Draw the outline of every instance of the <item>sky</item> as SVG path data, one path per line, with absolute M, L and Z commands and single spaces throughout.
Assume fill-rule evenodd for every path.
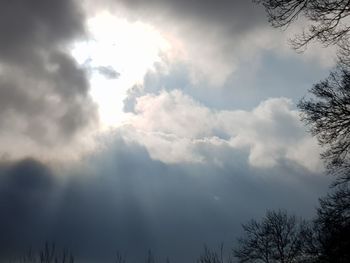
M 241 224 L 252 218 L 260 218 L 269 209 L 285 209 L 292 214 L 308 219 L 314 217 L 319 197 L 326 195 L 331 179 L 326 176 L 319 155 L 322 150 L 301 121 L 297 103 L 315 83 L 327 77 L 335 62 L 334 50 L 313 44 L 303 53 L 296 53 L 287 42 L 304 26 L 300 21 L 283 31 L 269 26 L 264 9 L 250 1 L 210 0 L 103 0 L 99 1 L 51 0 L 12 0 L 0 1 L 0 259 L 18 255 L 30 247 L 38 248 L 48 241 L 71 250 L 80 262 L 112 262 L 117 250 L 127 256 L 128 262 L 140 262 L 151 248 L 160 262 L 169 257 L 172 262 L 194 262 L 206 244 L 216 248 L 223 242 L 227 254 L 235 244 L 235 240 L 242 234 Z

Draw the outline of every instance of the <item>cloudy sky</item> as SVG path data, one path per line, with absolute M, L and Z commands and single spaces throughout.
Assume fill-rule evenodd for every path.
M 298 23 L 284 31 L 271 28 L 261 7 L 245 0 L 202 0 L 104 0 L 100 1 L 48 0 L 13 0 L 0 1 L 0 259 L 22 253 L 27 247 L 38 247 L 46 241 L 71 249 L 82 262 L 111 262 L 117 250 L 127 255 L 129 262 L 138 262 L 151 248 L 162 262 L 168 256 L 174 262 L 194 262 L 205 243 L 215 247 L 223 241 L 229 251 L 241 231 L 241 224 L 252 218 L 259 218 L 269 209 L 283 209 L 309 219 L 314 215 L 318 198 L 327 192 L 330 179 L 324 175 L 317 142 L 309 135 L 300 118 L 296 104 L 316 82 L 326 77 L 334 64 L 334 51 L 314 45 L 300 55 L 290 48 L 287 41 L 304 26 Z

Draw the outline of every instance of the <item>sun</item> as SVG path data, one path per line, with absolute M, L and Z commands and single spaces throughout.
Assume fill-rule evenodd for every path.
M 152 69 L 155 63 L 161 60 L 160 54 L 166 54 L 171 48 L 169 41 L 159 32 L 153 27 L 139 21 L 135 22 L 129 22 L 125 19 L 118 18 L 106 12 L 104 12 L 88 20 L 87 25 L 90 37 L 87 41 L 76 43 L 72 50 L 72 54 L 79 64 L 88 69 L 90 73 L 90 94 L 94 101 L 98 106 L 100 120 L 103 128 L 115 127 L 121 125 L 126 115 L 123 111 L 123 102 L 127 94 L 127 90 L 136 84 L 142 84 L 145 75 L 147 71 Z M 102 74 L 98 69 L 102 67 L 107 67 L 115 72 L 118 77 L 110 78 Z

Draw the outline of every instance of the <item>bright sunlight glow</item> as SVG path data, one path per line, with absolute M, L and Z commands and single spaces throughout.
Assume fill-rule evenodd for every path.
M 115 127 L 121 125 L 125 116 L 123 112 L 123 101 L 129 88 L 136 84 L 142 84 L 144 76 L 148 70 L 152 69 L 155 62 L 160 61 L 160 54 L 167 52 L 170 48 L 169 42 L 158 32 L 150 26 L 139 22 L 135 22 L 131 23 L 124 19 L 119 19 L 108 13 L 104 13 L 88 20 L 88 27 L 91 37 L 88 41 L 77 43 L 73 48 L 72 53 L 76 60 L 83 66 L 88 68 L 90 72 L 90 91 L 93 99 L 98 106 L 99 110 L 100 120 L 104 128 Z M 119 77 L 114 79 L 107 78 L 98 72 L 98 67 L 109 67 L 119 73 Z

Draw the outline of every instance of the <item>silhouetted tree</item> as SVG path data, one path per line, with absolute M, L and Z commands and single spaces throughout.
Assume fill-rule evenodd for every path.
M 245 235 L 245 237 L 238 239 L 238 248 L 233 250 L 234 257 L 238 258 L 238 262 L 263 262 L 267 263 L 276 262 L 286 263 L 297 262 L 304 262 L 308 256 L 304 253 L 305 233 L 308 229 L 306 224 L 302 220 L 298 220 L 295 216 L 290 216 L 284 211 L 278 210 L 280 211 L 268 211 L 265 216 L 260 222 L 253 220 L 246 224 L 243 224 L 243 228 Z
M 350 262 L 350 192 L 349 185 L 344 184 L 335 189 L 334 191 L 324 198 L 320 199 L 320 206 L 317 211 L 317 217 L 314 223 L 313 231 L 309 233 L 309 238 L 307 244 L 308 251 L 314 260 L 314 262 L 326 263 L 331 262 L 343 263 Z
M 201 254 L 197 261 L 197 263 L 223 263 L 223 244 L 221 244 L 220 249 L 220 253 L 219 253 L 214 250 L 212 250 L 205 245 L 203 253 Z
M 253 1 L 263 5 L 267 13 L 269 21 L 274 27 L 287 27 L 300 16 L 302 16 L 307 19 L 309 25 L 306 30 L 305 30 L 292 41 L 296 49 L 300 49 L 306 46 L 311 40 L 317 40 L 326 45 L 337 45 L 342 46 L 348 42 L 350 27 L 346 21 L 350 14 L 350 4 L 348 0 L 253 0 Z
M 299 102 L 298 106 L 302 113 L 302 118 L 309 127 L 311 134 L 317 137 L 319 144 L 326 149 L 321 155 L 325 161 L 328 169 L 330 172 L 338 175 L 340 181 L 348 181 L 350 178 L 349 170 L 350 164 L 349 160 L 350 148 L 350 72 L 349 68 L 340 65 L 335 71 L 331 72 L 330 76 L 325 80 L 313 86 L 310 93 L 314 96 L 308 99 L 303 99 Z
M 45 246 L 39 253 L 35 254 L 31 248 L 24 256 L 20 258 L 17 262 L 24 263 L 74 263 L 74 259 L 73 255 L 65 250 L 64 249 L 61 253 L 57 251 L 55 244 L 53 244 L 45 243 Z

